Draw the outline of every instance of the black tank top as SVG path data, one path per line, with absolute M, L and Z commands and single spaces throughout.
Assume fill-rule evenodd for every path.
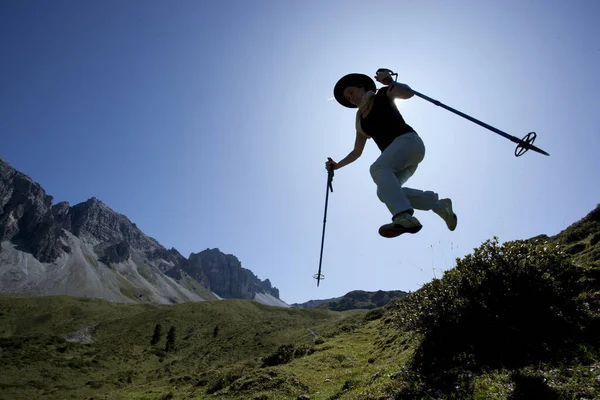
M 392 99 L 387 96 L 387 86 L 378 90 L 373 100 L 372 108 L 367 116 L 361 119 L 361 126 L 364 132 L 373 139 L 382 152 L 399 136 L 411 132 L 415 132 L 413 128 L 406 123 Z

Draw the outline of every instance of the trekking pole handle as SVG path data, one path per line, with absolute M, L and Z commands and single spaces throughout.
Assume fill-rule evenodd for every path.
M 376 71 L 376 75 L 377 74 L 381 72 L 386 72 L 390 74 L 390 75 L 395 77 L 394 80 L 394 82 L 396 82 L 398 77 L 398 74 L 393 72 L 392 70 L 385 68 L 380 68 Z
M 327 169 L 328 173 L 328 180 L 327 185 L 330 191 L 333 192 L 332 181 L 333 181 L 334 173 L 334 168 L 331 164 Z M 329 161 L 333 161 L 329 156 L 328 159 Z

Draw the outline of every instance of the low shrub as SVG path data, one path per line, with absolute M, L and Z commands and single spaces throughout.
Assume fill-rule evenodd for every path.
M 597 330 L 598 324 L 593 322 L 588 307 L 578 296 L 587 289 L 585 270 L 572 264 L 565 253 L 555 246 L 546 246 L 534 242 L 518 241 L 508 242 L 500 246 L 496 238 L 485 242 L 471 254 L 457 261 L 457 266 L 445 272 L 441 279 L 435 279 L 397 303 L 394 312 L 399 329 L 416 331 L 422 337 L 411 365 L 414 370 L 427 381 L 448 389 L 472 374 L 486 369 L 503 368 L 516 368 L 538 362 L 565 361 L 581 356 L 581 343 L 592 337 L 597 337 L 597 331 L 591 336 L 589 329 Z
M 300 345 L 286 344 L 280 346 L 275 352 L 263 358 L 263 366 L 273 366 L 287 363 L 291 361 L 295 358 L 299 358 L 314 352 L 314 348 L 304 345 Z

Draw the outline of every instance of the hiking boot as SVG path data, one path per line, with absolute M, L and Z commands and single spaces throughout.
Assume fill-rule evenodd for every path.
M 399 214 L 394 218 L 392 223 L 383 225 L 379 229 L 379 234 L 384 237 L 389 238 L 396 237 L 404 233 L 410 233 L 414 234 L 421 230 L 422 226 L 418 219 L 409 213 L 408 212 L 404 212 Z
M 433 211 L 442 218 L 445 222 L 447 226 L 450 231 L 455 231 L 457 224 L 457 217 L 452 208 L 452 203 L 451 199 L 442 199 L 438 201 L 440 202 L 441 208 Z

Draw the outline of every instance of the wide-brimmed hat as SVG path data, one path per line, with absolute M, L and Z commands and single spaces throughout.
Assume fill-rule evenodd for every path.
M 364 87 L 368 91 L 376 91 L 376 87 L 375 83 L 368 75 L 357 73 L 352 73 L 346 75 L 339 80 L 336 84 L 334 88 L 334 96 L 339 103 L 344 106 L 350 108 L 357 108 L 357 106 L 348 101 L 344 96 L 343 92 L 345 88 L 349 86 Z

